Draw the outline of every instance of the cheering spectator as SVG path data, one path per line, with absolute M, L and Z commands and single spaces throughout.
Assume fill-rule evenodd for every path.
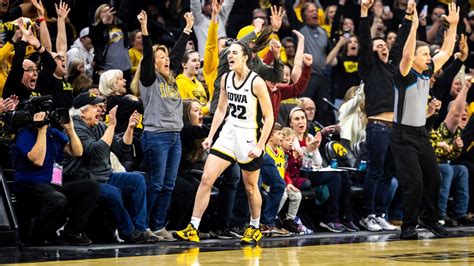
M 64 163 L 65 172 L 73 175 L 80 179 L 91 179 L 100 183 L 100 189 L 99 196 L 106 201 L 113 213 L 120 237 L 128 243 L 136 243 L 153 242 L 159 239 L 152 233 L 147 234 L 146 191 L 144 176 L 138 173 L 130 172 L 112 173 L 110 158 L 112 153 L 117 154 L 124 154 L 129 153 L 134 131 L 139 119 L 139 115 L 136 111 L 130 116 L 128 126 L 122 138 L 114 135 L 117 122 L 116 115 L 117 107 L 113 108 L 109 113 L 108 126 L 99 121 L 102 110 L 101 104 L 106 100 L 91 93 L 86 92 L 80 94 L 74 98 L 74 125 L 81 142 L 84 151 L 81 158 L 66 157 Z M 125 200 L 129 204 L 124 204 Z
M 205 45 L 207 37 L 207 33 L 211 22 L 212 4 L 212 0 L 191 0 L 190 3 L 191 10 L 195 20 L 193 28 L 194 28 L 197 41 L 198 50 L 200 57 L 204 56 Z M 226 23 L 233 6 L 235 0 L 216 0 L 221 7 L 220 11 L 217 13 L 219 22 L 220 20 L 220 24 L 218 27 L 218 37 L 223 37 L 227 36 L 225 28 Z
M 186 44 L 189 38 L 194 19 L 192 13 L 186 13 L 185 17 L 187 24 L 170 54 L 165 46 L 152 47 L 147 26 L 147 14 L 142 10 L 138 17 L 143 35 L 143 58 L 141 62 L 140 69 L 135 75 L 132 87 L 135 94 L 140 95 L 144 108 L 144 131 L 142 137 L 142 147 L 144 154 L 144 168 L 150 176 L 147 186 L 148 192 L 148 211 L 151 230 L 168 241 L 175 241 L 174 237 L 165 228 L 166 216 L 177 176 L 178 168 L 181 156 L 181 143 L 180 132 L 183 126 L 182 114 L 183 110 L 182 103 L 172 71 L 176 71 L 183 56 Z
M 117 17 L 115 15 L 116 12 L 113 7 L 107 4 L 102 4 L 97 9 L 94 16 L 94 22 L 90 27 L 90 37 L 94 46 L 95 51 L 95 55 L 94 59 L 95 63 L 94 81 L 97 82 L 101 73 L 107 70 L 114 69 L 118 69 L 123 71 L 125 80 L 131 80 L 131 69 L 132 65 L 130 61 L 130 57 L 127 49 L 129 43 L 126 25 Z

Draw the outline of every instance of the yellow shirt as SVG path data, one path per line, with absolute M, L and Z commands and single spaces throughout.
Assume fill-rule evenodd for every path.
M 176 78 L 176 83 L 178 87 L 178 90 L 180 94 L 182 99 L 197 99 L 201 103 L 203 114 L 206 115 L 209 113 L 209 108 L 207 108 L 208 98 L 205 90 L 201 82 L 194 77 L 191 79 L 187 77 L 180 73 Z
M 132 65 L 131 72 L 133 74 L 135 74 L 141 60 L 143 56 L 142 52 L 133 47 L 131 48 L 130 48 L 128 52 L 129 52 L 130 60 Z
M 14 50 L 14 46 L 10 42 L 6 42 L 2 48 L 0 48 L 0 98 L 3 93 L 3 89 L 10 70 L 12 57 L 12 53 Z
M 204 79 L 207 85 L 209 94 L 209 100 L 211 102 L 214 91 L 214 83 L 216 79 L 218 70 L 219 59 L 218 52 L 218 24 L 211 21 L 209 26 L 207 39 L 206 40 L 204 55 L 204 60 L 203 73 Z
M 267 144 L 265 151 L 275 162 L 276 167 L 279 173 L 281 178 L 284 179 L 285 173 L 285 165 L 286 167 L 285 155 L 284 151 L 279 147 L 277 147 L 276 152 L 269 146 Z

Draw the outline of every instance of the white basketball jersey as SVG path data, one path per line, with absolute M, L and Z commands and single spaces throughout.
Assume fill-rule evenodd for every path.
M 262 112 L 257 97 L 253 94 L 252 86 L 254 79 L 258 76 L 255 72 L 251 71 L 250 72 L 243 83 L 238 88 L 234 84 L 234 79 L 235 75 L 234 71 L 230 71 L 226 77 L 225 85 L 228 100 L 229 112 L 226 123 L 230 123 L 237 126 L 247 128 L 258 128 L 262 127 Z

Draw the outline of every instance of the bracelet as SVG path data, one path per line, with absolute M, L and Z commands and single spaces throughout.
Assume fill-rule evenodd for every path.
M 184 29 L 183 32 L 189 34 L 193 31 L 189 29 Z
M 40 42 L 40 46 L 37 48 L 34 49 L 37 51 L 38 51 L 42 49 L 43 47 L 41 43 Z
M 411 13 L 405 12 L 405 15 L 410 16 L 414 15 L 414 12 Z
M 40 24 L 40 23 L 45 21 L 45 18 L 43 17 L 38 17 L 40 18 L 36 19 L 36 23 Z

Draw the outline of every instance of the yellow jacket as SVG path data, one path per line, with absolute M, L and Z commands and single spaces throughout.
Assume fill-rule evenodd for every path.
M 10 42 L 6 42 L 2 48 L 0 48 L 0 98 L 3 93 L 3 89 L 11 66 L 12 54 L 13 56 L 12 52 L 14 51 L 14 46 Z
M 132 74 L 135 74 L 138 66 L 139 66 L 140 60 L 142 59 L 143 55 L 140 51 L 133 47 L 128 50 L 132 66 L 131 71 Z
M 209 100 L 211 102 L 214 91 L 214 83 L 216 79 L 218 70 L 219 59 L 218 52 L 218 23 L 219 22 L 215 23 L 211 20 L 208 31 L 208 35 L 206 41 L 204 55 L 204 59 L 203 74 L 205 82 L 206 82 L 209 94 Z M 206 115 L 209 111 L 208 109 Z
M 182 99 L 197 99 L 201 103 L 203 114 L 206 115 L 209 113 L 209 108 L 207 107 L 208 99 L 206 92 L 201 82 L 194 77 L 191 79 L 187 77 L 180 73 L 176 78 L 176 83 L 178 87 L 178 90 Z

